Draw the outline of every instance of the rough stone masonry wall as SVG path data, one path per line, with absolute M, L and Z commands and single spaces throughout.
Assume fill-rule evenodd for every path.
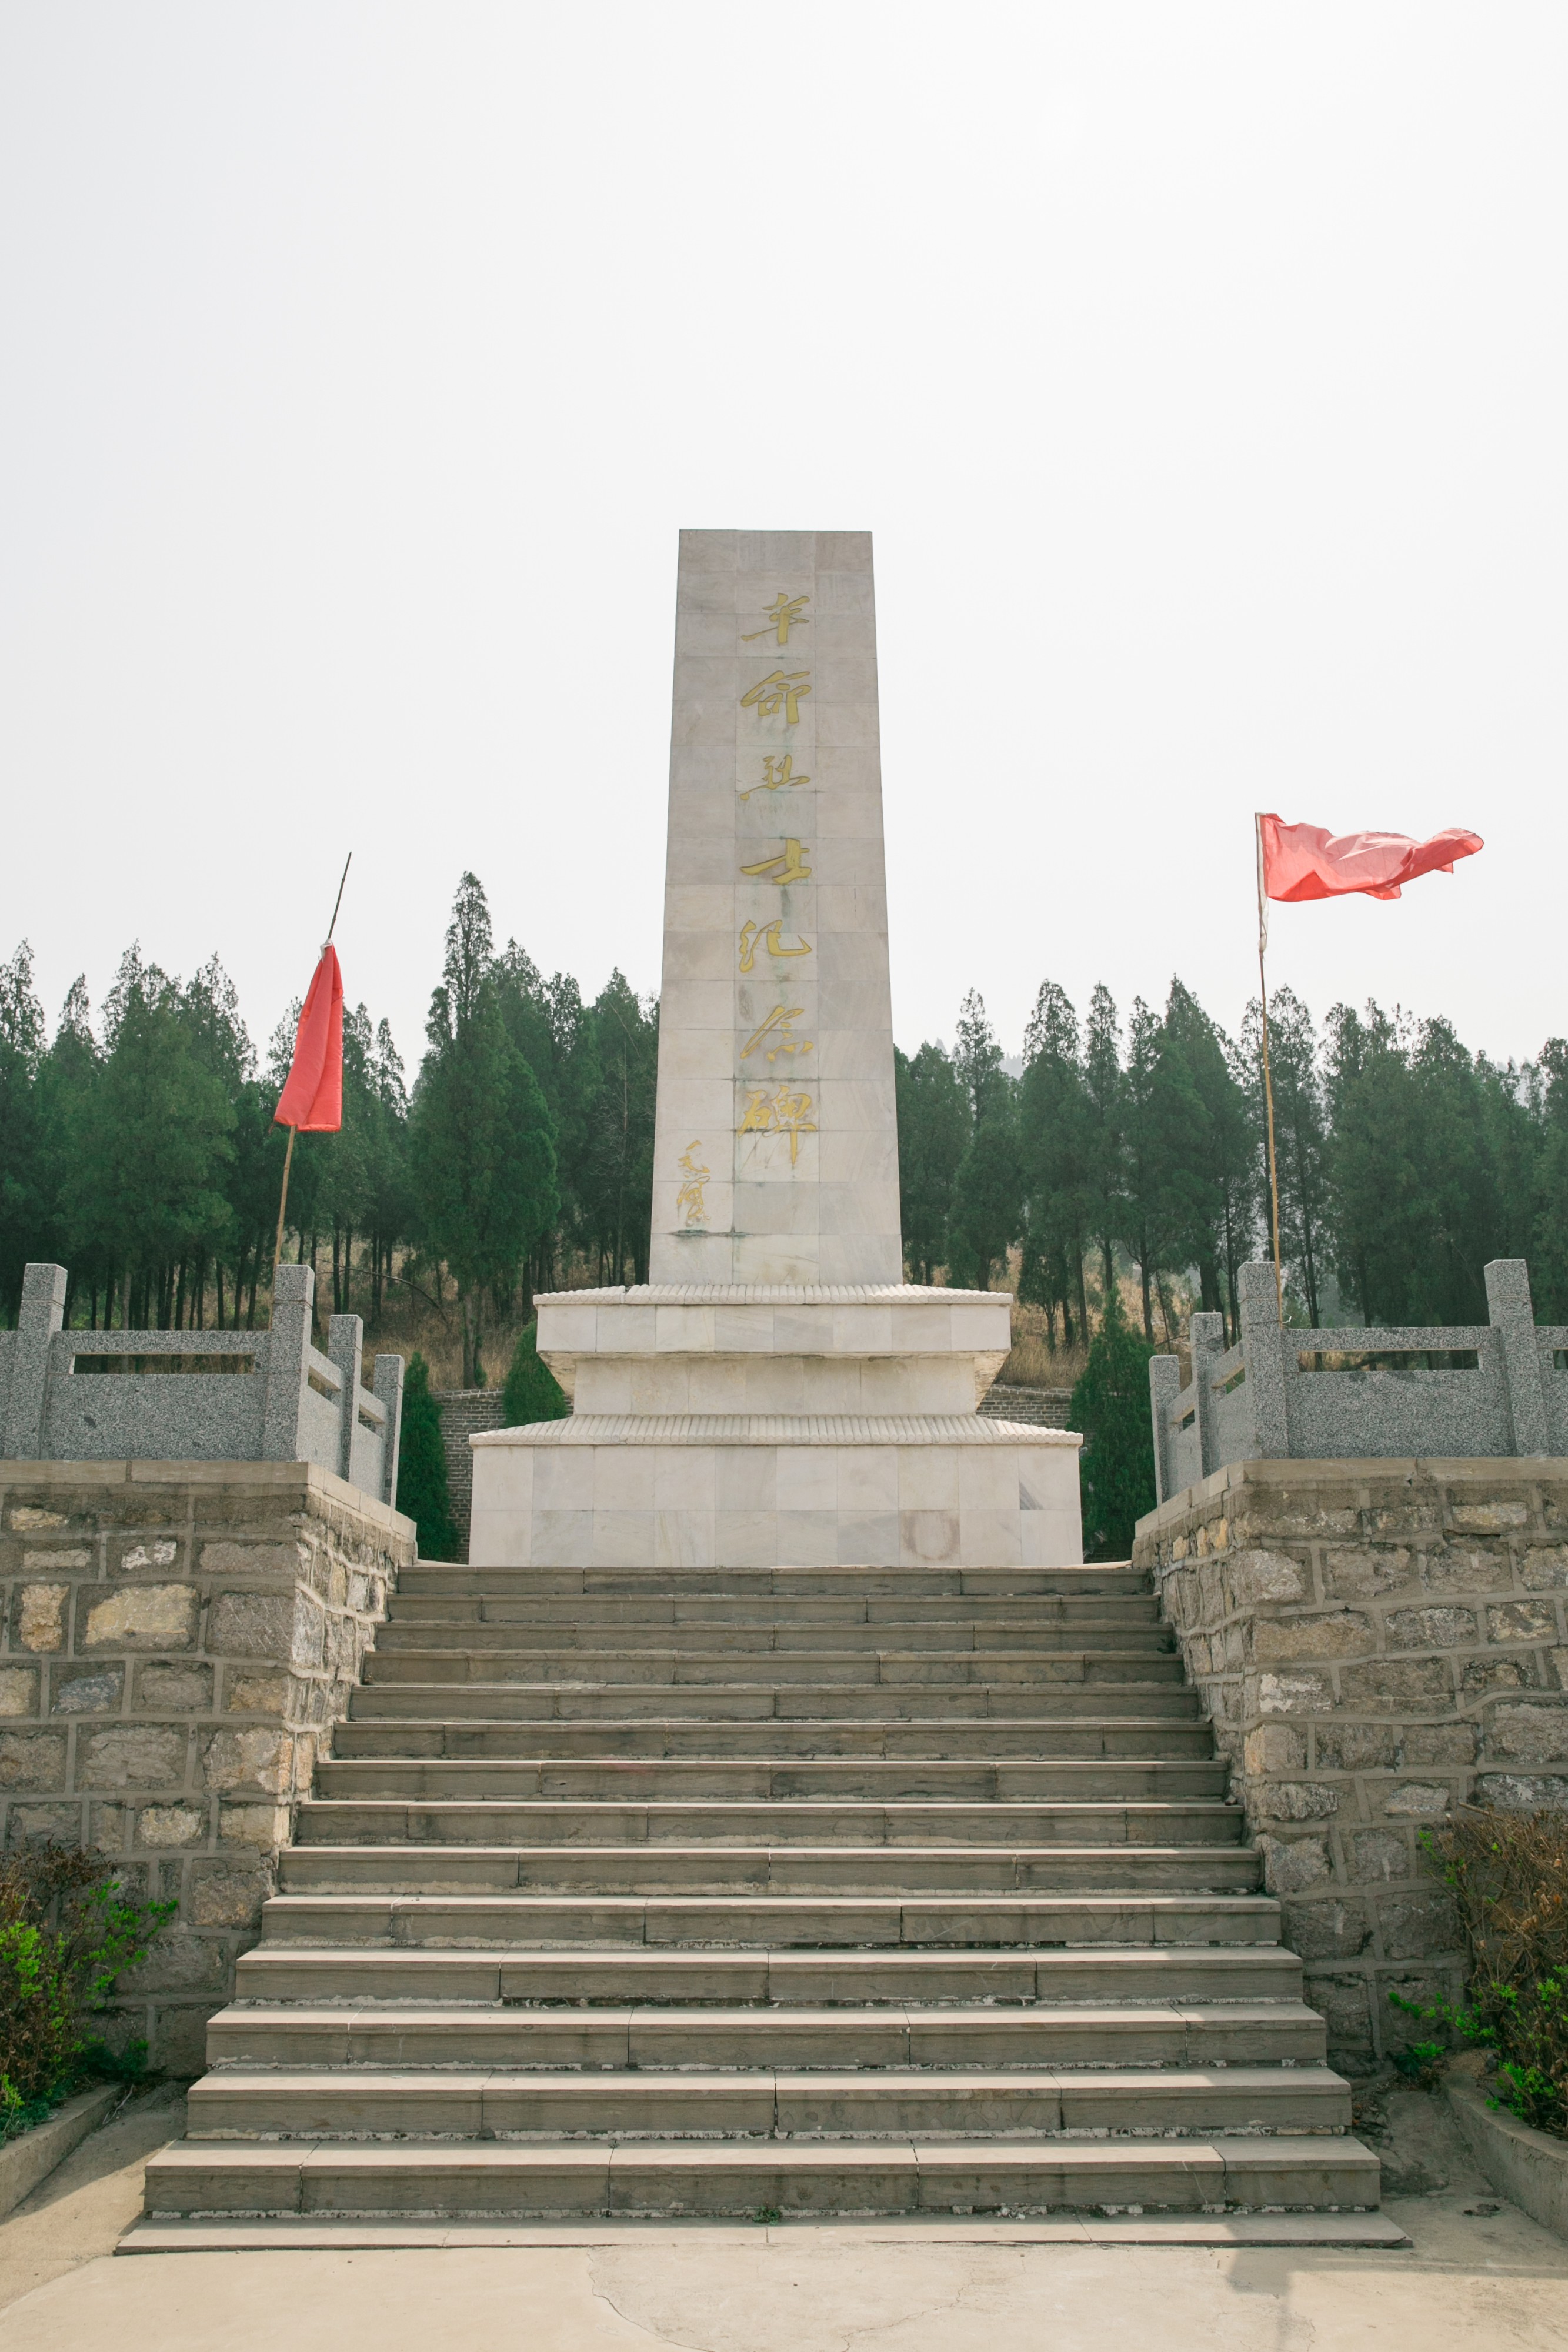
M 1184 1491 L 1139 1522 L 1133 1559 L 1151 1569 L 1265 1858 L 1266 1885 L 1283 1900 L 1285 1938 L 1305 1961 L 1308 2000 L 1328 2019 L 1331 2061 L 1348 2074 L 1365 2073 L 1404 2041 L 1429 2032 L 1392 2008 L 1389 1990 L 1425 2002 L 1460 1991 L 1464 1967 L 1451 1904 L 1416 1842 L 1461 1801 L 1531 1810 L 1568 1804 L 1568 1460 L 1521 1459 L 1255 1461 L 1230 1465 Z
M 297 1800 L 310 1790 L 316 1754 L 342 1717 L 399 1568 L 415 1557 L 414 1524 L 320 1467 L 301 1463 L 0 1462 L 0 1575 L 5 1581 L 5 1647 L 0 1658 L 0 1830 L 6 1846 L 46 1838 L 83 1843 L 116 1859 L 126 1882 L 180 1906 L 141 1967 L 121 1978 L 105 2040 L 147 2039 L 152 2063 L 186 2074 L 201 2070 L 206 2018 L 232 1994 L 235 1958 L 254 1940 Z

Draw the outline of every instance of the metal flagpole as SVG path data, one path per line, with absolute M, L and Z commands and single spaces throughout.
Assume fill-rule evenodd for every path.
M 298 1128 L 290 1125 L 283 1174 L 276 1239 L 273 1273 L 275 1277 L 280 1260 L 291 1160 Z M 326 940 L 322 946 L 322 955 L 331 944 L 353 855 L 352 848 L 346 858 Z
M 1272 1252 L 1276 1283 L 1277 1312 L 1279 1323 L 1283 1325 L 1282 1279 L 1274 1111 L 1271 1079 L 1265 958 L 1268 938 L 1267 901 L 1261 815 L 1255 814 L 1258 920 L 1258 958 L 1260 984 L 1262 1051 L 1266 1101 L 1268 1162 L 1272 1218 Z
M 330 945 L 334 932 L 338 912 L 340 908 L 349 866 L 352 862 L 352 848 L 347 856 L 336 899 L 326 941 L 322 946 L 325 952 L 325 946 Z

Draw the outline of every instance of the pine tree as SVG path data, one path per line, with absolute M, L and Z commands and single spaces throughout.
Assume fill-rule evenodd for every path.
M 1037 1304 L 1060 1303 L 1066 1338 L 1071 1345 L 1075 1316 L 1079 1338 L 1087 1337 L 1087 1303 L 1083 1268 L 1091 1198 L 1089 1131 L 1090 1117 L 1079 1055 L 1079 1026 L 1074 1007 L 1058 984 L 1042 982 L 1025 1038 L 1025 1073 L 1018 1090 L 1021 1172 L 1026 1197 L 1028 1297 Z
M 937 1269 L 947 1264 L 955 1180 L 970 1133 L 971 1115 L 964 1090 L 952 1060 L 939 1044 L 926 1042 L 911 1059 L 895 1048 L 895 1077 L 903 1251 L 913 1279 L 930 1285 Z
M 422 1067 L 411 1120 L 410 1154 L 425 1230 L 458 1282 L 463 1317 L 463 1379 L 465 1386 L 481 1383 L 481 1314 L 484 1293 L 511 1286 L 529 1253 L 554 1225 L 559 1207 L 553 1134 L 548 1107 L 532 1072 L 509 1032 L 492 968 L 489 919 L 481 885 L 472 874 L 463 876 L 448 930 L 443 982 L 434 993 L 427 1028 L 431 1048 Z
M 1090 1229 L 1100 1251 L 1102 1288 L 1108 1294 L 1112 1286 L 1115 1242 L 1125 1217 L 1125 1149 L 1126 1085 L 1121 1064 L 1120 1024 L 1114 1001 L 1103 982 L 1092 991 L 1084 1039 L 1083 1082 L 1088 1118 L 1088 1165 Z
M 0 1312 L 12 1321 L 19 1305 L 25 1264 L 32 1254 L 43 1213 L 37 1087 L 45 1039 L 44 1013 L 33 988 L 31 947 L 24 940 L 8 964 L 0 965 Z
M 950 1272 L 954 1282 L 981 1289 L 990 1289 L 993 1273 L 999 1265 L 1005 1274 L 1008 1252 L 1023 1223 L 1023 1192 L 1017 1126 L 1011 1097 L 1011 1082 L 1000 1071 L 997 1075 L 1003 1093 L 994 1092 L 991 1105 L 966 1148 L 954 1179 L 949 1253 Z
M 1090 1346 L 1087 1365 L 1073 1391 L 1068 1425 L 1084 1433 L 1080 1471 L 1086 1558 L 1094 1560 L 1123 1559 L 1130 1555 L 1136 1519 L 1154 1507 L 1156 1497 L 1148 1368 L 1153 1349 L 1128 1326 L 1115 1282 L 1107 1290 L 1103 1320 Z
M 949 1270 L 954 1281 L 987 1290 L 998 1262 L 1005 1272 L 1008 1250 L 1025 1226 L 1024 1191 L 1014 1083 L 1003 1067 L 1002 1052 L 979 993 L 972 991 L 963 999 L 953 1065 L 969 1104 L 973 1127 L 954 1176 L 949 1223 Z
M 447 1461 L 441 1431 L 441 1408 L 431 1392 L 427 1366 L 422 1354 L 415 1352 L 407 1367 L 403 1395 L 396 1507 L 417 1524 L 419 1557 L 434 1560 L 452 1560 L 456 1556 L 457 1532 L 450 1513 Z
M 504 1387 L 503 1413 L 505 1426 L 514 1427 L 567 1417 L 572 1412 L 571 1402 L 537 1350 L 537 1319 L 533 1320 L 520 1332 Z

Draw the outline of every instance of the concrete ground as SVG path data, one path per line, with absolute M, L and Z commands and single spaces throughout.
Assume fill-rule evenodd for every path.
M 447 2341 L 472 2352 L 1094 2352 L 1130 2345 L 1153 2352 L 1561 2352 L 1568 2340 L 1568 2246 L 1496 2199 L 1463 2156 L 1440 2100 L 1399 2091 L 1370 2105 L 1363 2120 L 1399 2189 L 1387 2205 L 1415 2242 L 1404 2252 L 1031 2245 L 982 2226 L 887 2231 L 863 2227 L 647 2228 L 615 2244 L 510 2250 L 174 2253 L 112 2259 L 113 2245 L 140 2206 L 142 2165 L 183 2124 L 179 2099 L 165 2092 L 132 2101 L 0 2225 L 0 2352 L 422 2352 Z

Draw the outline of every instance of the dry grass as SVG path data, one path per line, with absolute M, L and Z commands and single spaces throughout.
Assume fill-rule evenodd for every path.
M 455 1391 L 462 1385 L 462 1323 L 454 1286 L 444 1280 L 442 1300 L 436 1297 L 429 1276 L 421 1270 L 411 1274 L 409 1261 L 404 1259 L 384 1295 L 382 1315 L 373 1322 L 369 1317 L 368 1279 L 356 1273 L 352 1307 L 366 1318 L 365 1352 L 367 1360 L 378 1352 L 401 1354 L 406 1362 L 416 1351 L 423 1355 L 429 1369 L 432 1388 Z M 503 1385 L 519 1337 L 529 1319 L 517 1311 L 500 1316 L 487 1297 L 482 1325 L 480 1356 L 488 1387 Z M 557 1277 L 554 1286 L 563 1289 L 592 1287 L 598 1279 L 594 1265 L 578 1260 Z M 317 1289 L 318 1309 L 323 1319 L 331 1310 L 331 1273 L 328 1265 Z
M 1071 1390 L 1087 1363 L 1087 1349 L 1078 1346 L 1069 1349 L 1059 1344 L 1054 1350 L 1048 1346 L 1043 1314 L 1035 1309 L 1016 1308 L 1014 1315 L 1014 1344 L 998 1377 L 1000 1382 L 1034 1388 Z M 1038 1328 L 1029 1328 L 1029 1323 L 1037 1317 Z
M 1561 2137 L 1568 2137 L 1568 1820 L 1559 1811 L 1527 1814 L 1468 1806 L 1458 1809 L 1448 1824 L 1424 1839 L 1453 1895 L 1471 1963 L 1467 2011 L 1415 2010 L 1415 2013 L 1458 2028 L 1465 2038 L 1491 2046 L 1497 2057 L 1496 2097 L 1521 2120 Z M 1440 2056 L 1440 2043 L 1415 2044 L 1411 2054 L 1416 2063 Z

